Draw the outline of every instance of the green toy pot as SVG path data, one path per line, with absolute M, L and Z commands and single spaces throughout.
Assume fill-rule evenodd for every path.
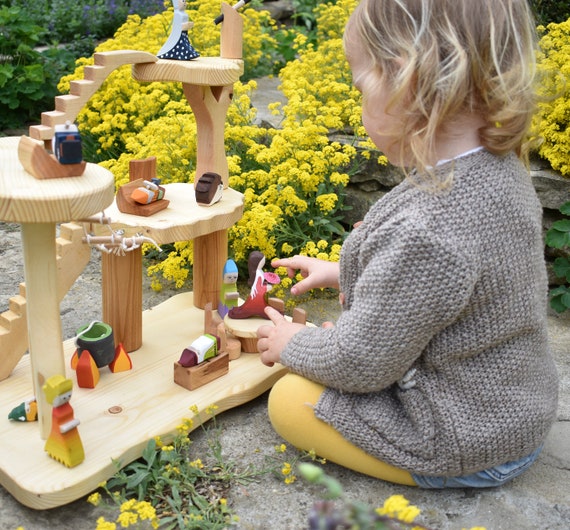
M 114 337 L 112 328 L 107 323 L 97 322 L 96 323 L 83 326 L 77 330 L 77 337 L 76 341 L 78 356 L 80 357 L 83 350 L 87 350 L 93 358 L 98 368 L 108 365 L 113 361 L 115 354 Z

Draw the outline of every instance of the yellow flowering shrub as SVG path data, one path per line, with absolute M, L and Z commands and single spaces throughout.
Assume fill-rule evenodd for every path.
M 568 132 L 570 125 L 570 19 L 558 24 L 553 23 L 538 28 L 541 35 L 538 58 L 538 70 L 540 82 L 536 85 L 539 98 L 538 109 L 533 124 L 534 132 L 543 141 L 538 148 L 538 154 L 549 161 L 552 167 L 563 175 L 570 176 L 570 136 Z

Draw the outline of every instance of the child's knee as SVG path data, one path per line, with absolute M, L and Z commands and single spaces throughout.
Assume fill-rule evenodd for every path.
M 320 385 L 296 374 L 288 374 L 276 382 L 270 392 L 268 399 L 268 415 L 275 430 L 280 434 L 298 424 L 303 423 L 308 420 L 313 420 L 314 416 L 313 410 L 324 388 Z M 308 414 L 312 418 L 307 418 Z

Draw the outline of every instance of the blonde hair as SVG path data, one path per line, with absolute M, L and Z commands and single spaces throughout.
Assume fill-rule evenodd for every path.
M 421 174 L 436 164 L 435 138 L 459 113 L 472 113 L 484 119 L 484 126 L 479 130 L 482 145 L 493 153 L 502 154 L 512 151 L 525 156 L 525 140 L 535 107 L 534 85 L 536 36 L 534 23 L 527 0 L 362 0 L 347 23 L 345 45 L 357 39 L 361 49 L 370 59 L 370 72 L 365 83 L 370 89 L 381 77 L 391 94 L 388 109 L 397 104 L 405 110 L 399 140 L 401 160 L 410 160 Z

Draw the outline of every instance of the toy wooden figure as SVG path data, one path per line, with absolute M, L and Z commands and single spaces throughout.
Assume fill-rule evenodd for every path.
M 159 185 L 161 180 L 157 177 L 156 164 L 156 157 L 151 157 L 141 160 L 131 160 L 129 164 L 129 175 L 130 181 L 118 189 L 116 197 L 116 205 L 120 212 L 135 215 L 146 217 L 150 216 L 168 207 L 169 201 L 165 199 L 165 188 Z
M 218 351 L 219 343 L 219 339 L 213 335 L 205 334 L 193 341 L 189 347 L 184 349 L 178 362 L 174 362 L 174 382 L 189 390 L 193 390 L 203 385 L 228 373 L 229 367 L 229 356 L 227 352 Z
M 190 42 L 187 31 L 193 27 L 193 23 L 189 21 L 189 18 L 186 12 L 186 0 L 173 0 L 174 13 L 171 31 L 168 39 L 156 55 L 161 59 L 184 60 L 191 60 L 201 56 L 193 47 Z
M 48 379 L 42 388 L 45 394 L 47 402 L 52 405 L 52 418 L 51 431 L 45 445 L 45 451 L 54 459 L 68 467 L 73 467 L 81 463 L 84 459 L 84 448 L 77 429 L 80 421 L 74 418 L 73 409 L 69 403 L 72 393 L 72 381 L 61 375 L 54 375 Z
M 8 415 L 8 419 L 16 421 L 24 422 L 28 422 L 37 421 L 38 418 L 37 413 L 37 403 L 35 398 L 31 398 L 23 402 L 12 410 Z
M 231 308 L 228 312 L 228 316 L 233 319 L 243 319 L 252 317 L 267 318 L 264 311 L 265 308 L 268 304 L 268 293 L 271 289 L 273 284 L 278 284 L 280 280 L 277 274 L 269 272 L 263 272 L 262 269 L 265 263 L 265 256 L 259 261 L 255 270 L 255 275 L 254 282 L 251 289 L 250 294 L 244 303 L 240 306 Z
M 55 125 L 55 133 L 52 142 L 52 151 L 57 160 L 62 164 L 77 164 L 83 162 L 82 151 L 82 140 L 77 126 L 68 120 L 65 124 Z
M 155 178 L 150 181 L 144 180 L 142 186 L 135 188 L 131 194 L 131 198 L 137 203 L 145 205 L 163 199 L 165 194 L 165 188 L 159 185 L 161 180 Z
M 52 154 L 47 151 L 45 147 L 44 142 L 33 139 L 27 136 L 21 136 L 18 148 L 18 155 L 20 162 L 27 172 L 35 178 L 39 180 L 57 178 L 65 178 L 82 176 L 86 168 L 86 162 L 82 160 L 76 163 L 70 163 L 71 157 L 69 158 L 67 163 L 63 164 Z M 67 149 L 67 141 L 62 147 L 64 153 L 69 153 L 69 149 Z
M 201 205 L 206 206 L 211 206 L 221 199 L 223 191 L 223 185 L 221 176 L 219 174 L 212 172 L 206 172 L 195 182 L 195 188 L 196 202 Z
M 218 312 L 221 318 L 224 318 L 230 308 L 236 307 L 238 303 L 239 294 L 237 290 L 238 269 L 234 260 L 228 258 L 223 270 L 223 277 L 220 295 L 220 301 L 218 305 Z

